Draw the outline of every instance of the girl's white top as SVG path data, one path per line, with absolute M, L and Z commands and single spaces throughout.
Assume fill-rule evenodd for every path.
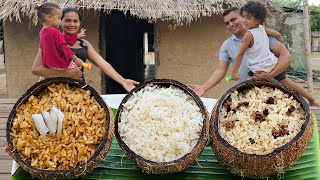
M 254 28 L 249 30 L 252 34 L 253 35 L 254 43 L 252 47 L 247 49 L 245 53 L 243 58 L 246 58 L 249 69 L 253 72 L 262 71 L 267 72 L 267 73 L 274 69 L 277 63 L 277 57 L 270 51 L 269 46 L 269 40 L 265 30 L 264 26 L 260 25 L 259 26 L 258 28 Z

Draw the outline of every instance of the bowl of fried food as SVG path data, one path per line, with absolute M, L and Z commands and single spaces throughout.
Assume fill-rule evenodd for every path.
M 35 84 L 17 101 L 10 114 L 7 122 L 6 137 L 7 141 L 6 150 L 11 157 L 25 170 L 35 177 L 41 179 L 69 179 L 84 175 L 94 169 L 100 161 L 104 159 L 110 147 L 114 131 L 114 123 L 112 114 L 110 109 L 96 91 L 90 86 L 78 81 L 68 78 L 62 78 L 49 78 Z

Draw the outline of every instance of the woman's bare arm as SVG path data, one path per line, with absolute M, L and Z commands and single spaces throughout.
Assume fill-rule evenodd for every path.
M 140 83 L 130 79 L 126 79 L 124 78 L 105 60 L 96 52 L 91 44 L 87 41 L 84 42 L 86 42 L 88 46 L 87 51 L 88 55 L 88 59 L 95 65 L 101 69 L 105 74 L 120 84 L 128 91 L 132 90 L 135 86 L 136 85 Z
M 54 70 L 47 67 L 43 66 L 41 62 L 42 60 L 42 55 L 40 47 L 34 61 L 32 68 L 32 73 L 35 75 L 41 76 L 46 78 L 55 77 L 69 77 L 74 79 L 81 80 L 82 78 L 82 74 L 81 67 L 73 68 L 75 69 L 63 70 Z

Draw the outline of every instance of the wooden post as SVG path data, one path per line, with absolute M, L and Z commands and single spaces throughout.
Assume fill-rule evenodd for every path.
M 310 26 L 309 17 L 309 13 L 308 6 L 309 8 L 308 1 L 309 0 L 303 0 L 303 6 L 304 24 L 305 24 L 304 29 L 305 48 L 306 56 L 307 74 L 307 84 L 309 93 L 313 93 L 313 78 L 311 65 L 310 58 L 311 53 L 310 44 Z

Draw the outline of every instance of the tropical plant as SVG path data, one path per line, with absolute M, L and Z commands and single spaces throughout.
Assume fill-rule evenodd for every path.
M 318 7 L 313 5 L 309 7 L 309 9 L 311 13 L 310 17 L 310 21 L 311 31 L 320 31 L 320 7 Z
M 302 8 L 302 4 L 303 5 L 301 0 L 272 0 L 273 2 L 281 6 L 292 8 L 298 8 L 296 9 Z

